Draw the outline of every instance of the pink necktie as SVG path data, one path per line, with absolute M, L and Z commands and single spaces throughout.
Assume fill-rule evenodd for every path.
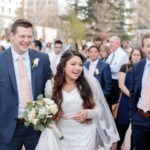
M 52 69 L 53 74 L 55 74 L 56 66 L 57 55 L 56 54 L 53 60 L 51 69 Z
M 142 107 L 143 111 L 145 112 L 150 111 L 150 90 L 149 92 L 150 86 L 150 69 L 147 75 L 146 82 L 145 80 L 145 85 L 143 91 Z
M 90 70 L 90 74 L 93 75 L 94 73 L 95 66 L 94 62 L 91 62 Z
M 20 80 L 21 86 L 22 98 L 24 106 L 25 107 L 27 103 L 27 102 L 31 102 L 32 101 L 31 96 L 31 92 L 29 79 L 27 71 L 24 64 L 22 60 L 23 60 L 23 57 L 21 56 L 19 56 L 19 63 L 18 61 L 19 66 L 19 70 Z

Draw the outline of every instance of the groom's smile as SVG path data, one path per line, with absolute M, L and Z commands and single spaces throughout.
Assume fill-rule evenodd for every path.
M 17 29 L 15 33 L 12 33 L 11 31 L 10 38 L 12 42 L 12 46 L 15 51 L 19 54 L 21 55 L 28 51 L 28 50 L 31 46 L 33 38 L 33 29 L 29 27 L 30 28 L 18 27 L 17 28 Z

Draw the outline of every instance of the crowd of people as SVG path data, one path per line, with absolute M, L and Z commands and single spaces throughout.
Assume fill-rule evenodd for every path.
M 68 40 L 68 44 L 64 41 L 54 39 L 54 43 L 46 43 L 43 39 L 37 40 L 34 39 L 32 24 L 28 21 L 23 19 L 19 19 L 12 24 L 10 36 L 10 41 L 6 42 L 5 36 L 0 36 L 0 98 L 0 150 L 21 150 L 24 144 L 26 150 L 75 150 L 121 150 L 125 136 L 130 124 L 132 127 L 130 150 L 150 150 L 150 93 L 148 90 L 150 86 L 150 33 L 145 34 L 142 39 L 140 47 L 136 45 L 132 46 L 131 42 L 121 42 L 121 39 L 115 35 L 106 41 L 94 40 L 96 41 L 83 41 L 80 47 L 77 42 L 73 43 L 72 40 Z M 65 138 L 62 140 L 58 140 L 50 129 L 44 131 L 40 138 L 41 133 L 33 130 L 32 126 L 24 127 L 24 121 L 21 117 L 24 111 L 26 101 L 34 101 L 39 94 L 50 94 L 58 106 L 58 113 L 55 120 L 56 124 L 61 131 Z M 111 113 L 112 109 L 112 105 L 117 103 L 120 98 L 117 120 L 114 120 Z M 33 68 L 33 60 L 39 59 L 37 66 Z M 49 139 L 48 143 L 45 141 L 46 137 Z

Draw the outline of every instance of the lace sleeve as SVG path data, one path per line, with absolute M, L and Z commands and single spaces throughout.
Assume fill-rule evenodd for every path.
M 101 108 L 100 110 L 101 106 L 97 104 L 96 105 L 94 109 L 88 109 L 88 114 L 87 118 L 90 119 L 88 118 L 93 118 L 99 116 L 101 113 Z
M 52 85 L 52 80 L 48 80 L 45 85 L 45 94 L 51 95 L 52 93 L 53 83 Z

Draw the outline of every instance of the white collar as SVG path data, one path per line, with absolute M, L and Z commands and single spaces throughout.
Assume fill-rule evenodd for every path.
M 52 53 L 55 57 L 57 55 L 58 57 L 62 55 L 62 52 L 61 52 L 58 54 L 56 54 L 54 50 L 53 49 Z
M 147 57 L 146 60 L 146 67 L 150 67 L 150 61 Z
M 12 55 L 14 60 L 17 61 L 20 55 L 14 50 L 12 46 L 11 47 Z M 28 60 L 29 58 L 29 52 L 28 51 L 22 55 L 25 60 Z
M 116 51 L 112 52 L 113 53 L 116 55 L 120 52 L 121 48 L 120 46 Z
M 94 61 L 89 60 L 92 61 L 90 62 L 96 65 L 98 62 L 99 58 L 98 58 Z

